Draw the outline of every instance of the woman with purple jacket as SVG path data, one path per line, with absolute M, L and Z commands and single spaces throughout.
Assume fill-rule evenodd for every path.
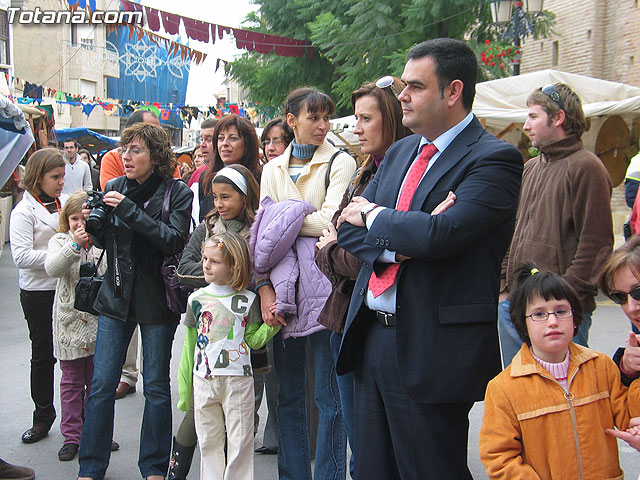
M 270 325 L 283 325 L 283 330 L 273 339 L 275 364 L 278 375 L 278 424 L 279 432 L 278 459 L 279 479 L 311 480 L 311 457 L 306 419 L 305 392 L 306 346 L 310 345 L 314 361 L 315 387 L 315 402 L 319 410 L 319 422 L 315 458 L 315 479 L 346 478 L 346 442 L 334 363 L 329 342 L 331 332 L 317 323 L 318 310 L 314 313 L 304 312 L 299 300 L 310 300 L 299 287 L 297 293 L 297 315 L 284 314 L 268 275 L 262 279 L 258 278 L 257 287 L 260 295 L 263 320 Z M 309 202 L 313 207 L 301 224 L 298 237 L 319 237 L 338 207 L 343 194 L 356 169 L 356 162 L 347 154 L 339 151 L 325 139 L 330 127 L 329 119 L 335 110 L 334 102 L 327 95 L 312 88 L 300 88 L 290 93 L 285 103 L 285 130 L 293 132 L 294 139 L 281 156 L 272 160 L 264 166 L 261 182 L 261 197 L 269 197 L 275 202 L 297 200 Z M 300 277 L 323 279 L 312 260 L 311 261 L 300 263 Z

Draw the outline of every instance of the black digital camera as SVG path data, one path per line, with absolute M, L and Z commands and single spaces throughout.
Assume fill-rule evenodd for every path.
M 88 196 L 86 204 L 88 208 L 93 209 L 86 221 L 86 226 L 88 231 L 97 232 L 106 226 L 107 216 L 112 207 L 105 204 L 103 200 L 104 194 L 103 192 L 91 190 L 87 192 Z

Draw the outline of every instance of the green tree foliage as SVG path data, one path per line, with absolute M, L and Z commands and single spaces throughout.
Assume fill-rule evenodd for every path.
M 404 66 L 406 53 L 411 46 L 427 39 L 445 37 L 465 39 L 480 53 L 486 39 L 496 39 L 500 36 L 492 23 L 487 0 L 256 0 L 260 6 L 258 11 L 247 16 L 247 23 L 256 31 L 302 39 L 310 39 L 314 47 L 313 58 L 289 58 L 268 54 L 246 53 L 230 64 L 230 73 L 238 82 L 249 89 L 251 99 L 263 107 L 281 105 L 289 90 L 304 85 L 313 85 L 330 94 L 344 114 L 349 111 L 351 92 L 366 83 L 388 74 L 400 76 Z

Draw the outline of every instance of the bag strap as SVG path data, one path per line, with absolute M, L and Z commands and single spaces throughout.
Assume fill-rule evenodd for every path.
M 167 186 L 164 193 L 161 220 L 163 223 L 168 224 L 170 209 L 171 192 L 173 187 L 178 180 L 177 178 L 172 178 L 167 181 Z M 193 226 L 193 231 L 197 227 L 196 222 L 190 214 L 191 225 Z M 187 238 L 189 234 L 182 236 Z
M 172 178 L 167 181 L 167 185 L 165 189 L 163 200 L 161 221 L 166 224 L 168 223 L 170 210 L 170 206 L 171 192 L 176 181 L 176 178 Z
M 96 265 L 96 275 L 104 255 L 106 249 L 103 249 Z
M 325 190 L 327 189 L 330 183 L 330 175 L 332 167 L 332 165 L 336 157 L 342 152 L 341 150 L 337 150 L 332 156 L 329 161 L 325 176 Z

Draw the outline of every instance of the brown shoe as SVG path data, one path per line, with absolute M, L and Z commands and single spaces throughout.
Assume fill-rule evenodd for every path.
M 0 459 L 0 478 L 4 479 L 21 480 L 32 480 L 35 478 L 35 474 L 34 470 L 26 467 L 16 466 L 10 464 Z
M 69 444 L 64 444 L 60 450 L 59 449 L 58 456 L 60 461 L 70 461 L 74 459 L 77 454 L 79 449 L 79 445 L 71 443 Z
M 131 394 L 136 392 L 136 388 L 135 385 L 131 386 L 125 382 L 120 382 L 116 390 L 115 399 L 120 399 L 125 397 L 126 395 Z

